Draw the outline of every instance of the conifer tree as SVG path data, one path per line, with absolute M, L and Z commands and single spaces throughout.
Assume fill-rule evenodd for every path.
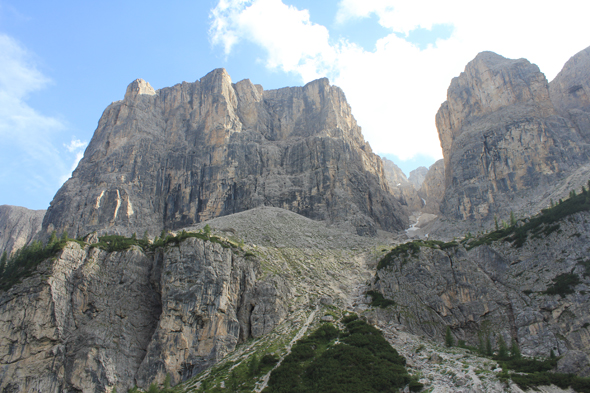
M 518 344 L 515 339 L 512 339 L 510 353 L 511 351 L 511 358 L 515 359 L 519 359 L 521 357 L 521 353 Z
M 454 339 L 453 337 L 449 326 L 447 326 L 446 331 L 445 339 L 445 343 L 447 347 L 451 347 L 454 346 Z
M 502 335 L 500 334 L 499 333 L 498 344 L 498 357 L 502 360 L 506 360 L 508 357 L 508 349 L 505 341 Z

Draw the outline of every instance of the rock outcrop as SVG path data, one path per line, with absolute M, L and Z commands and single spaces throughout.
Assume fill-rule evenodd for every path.
M 385 177 L 389 185 L 390 191 L 400 203 L 404 208 L 405 206 L 408 215 L 411 215 L 413 212 L 422 210 L 423 202 L 419 195 L 415 186 L 406 177 L 402 170 L 392 161 L 386 158 L 382 157 L 384 171 Z
M 144 80 L 137 80 L 128 87 L 124 100 L 113 103 L 105 110 L 84 156 L 72 176 L 57 193 L 48 210 L 43 225 L 44 232 L 67 230 L 71 236 L 80 236 L 94 231 L 127 234 L 148 232 L 154 236 L 164 229 L 181 228 L 213 218 L 265 205 L 285 208 L 311 218 L 349 226 L 363 234 L 374 234 L 376 229 L 397 230 L 407 226 L 407 217 L 389 190 L 380 160 L 365 141 L 342 91 L 324 79 L 313 81 L 304 86 L 266 91 L 246 80 L 233 84 L 225 70 L 217 69 L 195 83 L 184 83 L 156 91 Z
M 223 243 L 192 238 L 153 250 L 133 246 L 128 250 L 108 252 L 93 246 L 96 236 L 86 238 L 90 243 L 83 247 L 72 241 L 57 256 L 42 263 L 33 274 L 0 295 L 0 391 L 87 392 L 126 391 L 136 384 L 145 389 L 153 382 L 162 384 L 169 374 L 173 385 L 186 380 L 211 367 L 235 349 L 238 343 L 267 336 L 282 322 L 297 329 L 297 321 L 284 321 L 299 309 L 307 310 L 320 300 L 345 308 L 349 289 L 371 277 L 366 267 L 380 241 L 350 233 L 278 208 L 262 207 L 208 221 L 214 233 L 227 233 L 249 243 L 241 246 L 236 241 Z
M 424 167 L 425 166 L 421 166 L 411 171 L 408 178 L 408 181 L 412 183 L 416 189 L 419 189 L 424 181 L 426 176 L 428 172 L 428 168 Z
M 512 209 L 517 210 L 519 203 L 525 203 L 529 194 L 543 192 L 556 180 L 588 160 L 588 147 L 570 120 L 559 115 L 550 98 L 549 85 L 537 66 L 524 59 L 514 60 L 508 59 L 491 52 L 483 52 L 467 65 L 464 72 L 458 77 L 453 79 L 447 93 L 447 101 L 443 103 L 436 116 L 436 123 L 443 151 L 445 172 L 445 196 L 441 206 L 442 213 L 454 218 L 488 220 L 497 214 L 503 216 Z
M 564 66 L 560 73 L 550 82 L 549 87 L 550 97 L 554 106 L 561 115 L 570 119 L 575 126 L 585 142 L 590 142 L 590 46 L 571 58 Z
M 31 210 L 21 207 L 6 205 L 0 205 L 0 255 L 5 252 L 9 255 L 31 242 L 36 234 L 40 231 L 43 220 L 45 214 L 45 210 Z
M 475 346 L 488 337 L 496 348 L 499 333 L 508 344 L 514 338 L 524 355 L 548 357 L 552 350 L 560 356 L 575 348 L 579 352 L 573 360 L 563 363 L 562 369 L 586 375 L 588 370 L 573 370 L 573 364 L 588 364 L 590 353 L 590 317 L 587 311 L 590 307 L 590 270 L 586 251 L 590 230 L 590 213 L 584 212 L 569 216 L 554 224 L 541 227 L 530 234 L 528 240 L 520 247 L 504 240 L 492 241 L 471 248 L 470 243 L 440 246 L 433 243 L 404 249 L 392 257 L 390 263 L 378 271 L 376 285 L 386 298 L 394 301 L 396 305 L 390 311 L 390 315 L 384 318 L 403 323 L 414 334 L 424 334 L 442 341 L 446 326 L 450 326 L 455 337 Z
M 422 211 L 426 213 L 436 214 L 440 214 L 440 204 L 444 198 L 445 188 L 445 184 L 444 160 L 440 159 L 430 166 L 418 192 L 420 196 L 424 201 L 424 206 Z
M 94 248 L 81 249 L 76 243 L 70 243 L 53 264 L 45 262 L 33 276 L 1 295 L 0 300 L 2 336 L 0 340 L 0 380 L 3 391 L 24 391 L 65 392 L 73 391 L 102 392 L 115 386 L 123 392 L 137 384 L 144 387 L 155 381 L 162 383 L 168 373 L 175 384 L 211 366 L 234 349 L 238 342 L 267 333 L 286 316 L 285 304 L 289 289 L 276 277 L 257 283 L 261 270 L 255 258 L 244 258 L 216 243 L 190 238 L 178 246 L 150 255 L 137 248 L 127 251 L 110 253 Z

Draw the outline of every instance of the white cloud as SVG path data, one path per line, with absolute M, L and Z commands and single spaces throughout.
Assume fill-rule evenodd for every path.
M 83 149 L 89 144 L 85 141 L 83 142 L 78 139 L 72 139 L 70 143 L 68 145 L 64 144 L 64 147 L 71 153 L 81 149 Z
M 65 128 L 64 123 L 56 118 L 43 115 L 28 105 L 26 100 L 30 94 L 48 86 L 52 82 L 36 68 L 33 54 L 29 53 L 23 46 L 9 36 L 0 34 L 0 136 L 3 140 L 2 147 L 0 178 L 3 192 L 0 196 L 0 203 L 21 204 L 8 195 L 7 190 L 17 192 L 12 189 L 16 183 L 31 194 L 44 194 L 49 201 L 61 184 L 62 175 L 67 172 L 69 166 L 63 160 L 68 160 L 56 146 L 55 140 Z M 17 198 L 26 204 L 28 196 L 22 195 Z M 78 143 L 73 141 L 72 148 Z
M 491 50 L 509 58 L 525 58 L 538 65 L 550 81 L 569 58 L 590 44 L 586 26 L 590 4 L 573 0 L 565 0 L 557 7 L 548 7 L 538 2 L 518 2 L 503 0 L 487 3 L 459 0 L 440 1 L 358 0 L 342 0 L 334 11 L 336 19 L 342 28 L 351 19 L 376 15 L 381 26 L 391 29 L 392 33 L 378 41 L 374 51 L 367 51 L 345 41 L 330 42 L 329 31 L 323 26 L 312 23 L 306 10 L 299 10 L 278 0 L 221 0 L 211 13 L 212 25 L 210 32 L 213 44 L 222 45 L 227 55 L 242 39 L 252 42 L 267 50 L 266 67 L 298 73 L 304 83 L 324 75 L 343 89 L 366 138 L 376 152 L 394 154 L 405 160 L 421 153 L 436 158 L 442 157 L 434 119 L 439 106 L 446 98 L 446 90 L 450 83 L 480 51 Z M 448 24 L 454 27 L 452 36 L 422 50 L 394 33 L 406 35 L 416 28 L 430 29 L 437 24 Z

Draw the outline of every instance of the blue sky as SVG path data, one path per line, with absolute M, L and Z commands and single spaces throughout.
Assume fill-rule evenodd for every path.
M 136 78 L 143 78 L 156 89 L 199 79 L 215 68 L 225 67 L 235 82 L 247 78 L 267 89 L 299 85 L 324 76 L 343 89 L 366 138 L 375 152 L 393 159 L 406 173 L 420 165 L 428 166 L 442 156 L 434 121 L 436 111 L 445 98 L 449 83 L 479 51 L 491 50 L 510 58 L 524 57 L 539 65 L 550 81 L 570 56 L 590 45 L 585 20 L 590 7 L 579 1 L 562 1 L 558 10 L 545 7 L 537 1 L 511 2 L 500 0 L 484 9 L 474 1 L 323 0 L 212 0 L 163 2 L 129 1 L 82 2 L 78 1 L 0 1 L 0 203 L 45 209 L 62 183 L 68 178 L 91 138 L 102 112 L 111 102 L 122 99 L 127 85 Z

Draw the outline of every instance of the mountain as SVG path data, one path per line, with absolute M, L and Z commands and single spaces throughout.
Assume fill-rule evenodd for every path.
M 40 231 L 44 215 L 46 210 L 31 210 L 21 207 L 6 205 L 0 205 L 0 255 L 5 252 L 9 255 L 31 242 L 36 234 Z
M 544 194 L 557 182 L 588 161 L 589 150 L 583 134 L 569 118 L 561 116 L 554 103 L 564 100 L 557 96 L 551 97 L 549 84 L 537 66 L 524 59 L 511 60 L 491 52 L 483 52 L 467 65 L 464 72 L 458 77 L 453 79 L 447 93 L 447 101 L 442 104 L 436 116 L 436 123 L 443 151 L 445 172 L 445 196 L 440 209 L 445 215 L 458 219 L 490 220 L 495 216 L 506 216 L 512 210 L 518 210 L 531 199 L 532 194 Z M 565 73 L 558 80 L 568 80 L 572 74 Z M 586 63 L 580 68 L 589 68 L 590 64 Z
M 388 183 L 390 191 L 406 210 L 409 217 L 413 212 L 422 210 L 423 202 L 419 195 L 415 186 L 406 177 L 402 170 L 392 161 L 386 158 L 382 157 L 385 177 Z
M 428 169 L 418 191 L 394 163 L 375 156 L 364 140 L 341 90 L 322 79 L 300 87 L 266 91 L 246 80 L 233 84 L 224 70 L 216 70 L 194 83 L 185 83 L 156 91 L 140 79 L 130 84 L 124 99 L 108 106 L 78 168 L 58 193 L 44 217 L 41 233 L 32 224 L 26 238 L 38 238 L 0 265 L 0 392 L 111 392 L 116 391 L 261 392 L 313 390 L 395 391 L 522 392 L 543 384 L 546 392 L 589 391 L 590 268 L 588 254 L 590 211 L 590 166 L 585 135 L 586 53 L 574 56 L 550 85 L 535 65 L 523 59 L 511 60 L 490 52 L 480 53 L 450 85 L 447 99 L 436 116 L 444 157 Z M 415 220 L 431 219 L 414 241 L 407 226 L 410 212 Z
M 415 189 L 419 189 L 424 181 L 425 177 L 428 172 L 428 168 L 421 166 L 411 171 L 408 180 L 409 181 L 417 188 Z
M 233 84 L 225 69 L 216 69 L 195 83 L 184 83 L 156 91 L 146 82 L 138 79 L 128 86 L 124 99 L 113 103 L 104 112 L 92 139 L 72 177 L 58 191 L 45 216 L 43 230 L 47 237 L 54 230 L 76 236 L 83 236 L 94 231 L 129 235 L 147 232 L 153 236 L 165 229 L 175 229 L 260 206 L 282 207 L 313 219 L 325 220 L 349 227 L 361 234 L 375 234 L 377 229 L 393 231 L 404 229 L 408 218 L 389 191 L 380 160 L 364 140 L 342 90 L 329 84 L 327 79 L 316 80 L 304 86 L 266 91 L 246 80 Z
M 444 197 L 445 189 L 445 181 L 444 160 L 440 159 L 430 166 L 419 189 L 419 194 L 424 201 L 424 207 L 422 211 L 433 214 L 440 214 L 440 203 Z

